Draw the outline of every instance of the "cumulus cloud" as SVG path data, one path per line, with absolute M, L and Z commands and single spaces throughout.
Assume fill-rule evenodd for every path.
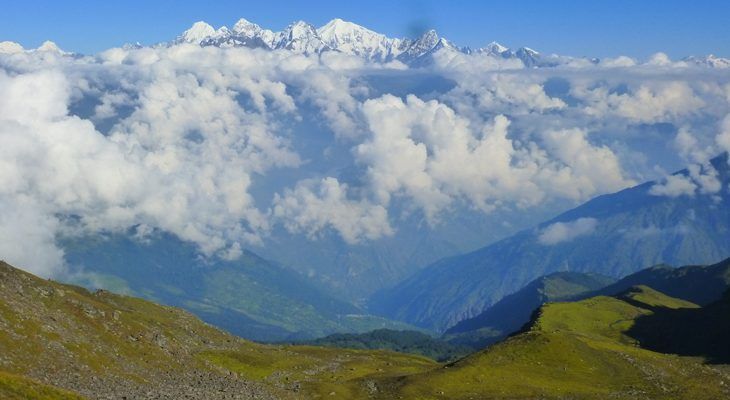
M 353 244 L 394 234 L 404 214 L 421 213 L 436 230 L 443 216 L 461 207 L 480 214 L 562 201 L 561 207 L 635 184 L 645 174 L 626 163 L 649 146 L 656 149 L 671 141 L 664 153 L 679 154 L 694 165 L 686 175 L 670 176 L 652 188 L 652 194 L 673 196 L 716 193 L 723 187 L 706 161 L 719 151 L 730 149 L 729 78 L 725 75 L 676 63 L 659 55 L 643 65 L 624 57 L 597 63 L 576 62 L 554 69 L 526 69 L 521 62 L 477 54 L 438 53 L 433 66 L 416 72 L 399 63 L 375 64 L 332 51 L 318 56 L 239 48 L 222 49 L 185 44 L 155 48 L 114 48 L 93 56 L 71 56 L 46 45 L 42 51 L 28 51 L 7 42 L 0 47 L 0 257 L 48 276 L 63 267 L 63 254 L 54 241 L 61 234 L 88 234 L 137 226 L 168 231 L 197 245 L 204 255 L 234 258 L 246 247 L 264 243 L 276 224 L 313 238 L 332 230 Z M 544 230 L 543 236 L 571 238 L 571 232 L 587 232 L 591 221 L 575 222 Z M 645 129 L 663 124 L 672 125 L 670 130 Z
M 616 191 L 634 184 L 632 180 L 625 178 L 619 159 L 613 151 L 606 146 L 595 146 L 589 142 L 586 131 L 576 128 L 566 130 L 545 132 L 543 138 L 548 148 L 557 160 L 563 163 L 568 168 L 559 169 L 556 173 L 552 173 L 545 185 L 553 191 L 578 200 L 588 198 L 596 193 Z
M 593 233 L 598 225 L 598 220 L 591 218 L 581 218 L 568 222 L 559 222 L 549 225 L 541 231 L 538 237 L 538 242 L 543 245 L 549 246 L 571 241 L 578 237 L 585 236 Z
M 717 170 L 710 164 L 708 163 L 703 165 L 699 164 L 693 164 L 688 167 L 686 174 L 682 173 L 671 175 L 665 178 L 660 182 L 655 184 L 650 188 L 649 193 L 656 196 L 665 196 L 672 197 L 689 196 L 691 197 L 698 193 L 706 195 L 712 195 L 718 193 L 722 188 L 722 183 L 719 179 Z
M 304 232 L 311 237 L 323 234 L 328 227 L 338 232 L 346 242 L 353 244 L 365 239 L 375 239 L 393 234 L 393 229 L 390 225 L 386 209 L 382 206 L 363 200 L 351 200 L 348 195 L 348 185 L 340 183 L 336 178 L 325 178 L 318 182 L 312 181 L 301 181 L 293 190 L 287 189 L 283 195 L 276 195 L 273 202 L 273 214 L 275 218 L 281 219 L 290 232 Z
M 684 195 L 689 196 L 694 196 L 697 186 L 691 179 L 683 175 L 672 175 L 665 178 L 663 182 L 653 185 L 650 189 L 649 193 L 656 196 L 680 197 Z
M 604 118 L 611 115 L 627 119 L 634 122 L 641 123 L 671 122 L 700 110 L 705 104 L 703 100 L 695 94 L 689 83 L 681 81 L 672 81 L 666 82 L 661 81 L 650 83 L 643 83 L 625 93 L 619 93 L 606 86 L 592 87 L 575 86 L 572 93 L 586 103 L 584 110 L 587 115 Z

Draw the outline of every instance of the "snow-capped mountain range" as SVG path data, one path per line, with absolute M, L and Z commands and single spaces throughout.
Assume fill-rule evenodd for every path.
M 461 47 L 441 36 L 434 30 L 429 30 L 416 39 L 406 38 L 392 38 L 354 23 L 337 18 L 318 28 L 304 21 L 298 21 L 291 24 L 283 30 L 276 32 L 262 27 L 241 17 L 231 28 L 224 26 L 217 29 L 205 22 L 201 21 L 195 23 L 172 41 L 158 44 L 154 47 L 174 46 L 185 43 L 224 48 L 238 47 L 259 48 L 270 50 L 278 50 L 283 49 L 307 55 L 318 54 L 328 51 L 335 51 L 360 57 L 370 62 L 384 63 L 398 61 L 413 67 L 425 66 L 432 63 L 434 55 L 441 52 L 449 52 L 465 54 L 482 54 L 500 59 L 519 60 L 526 68 L 552 67 L 576 61 L 583 63 L 600 63 L 597 58 L 578 58 L 551 54 L 546 55 L 527 47 L 511 49 L 496 42 L 492 42 L 480 48 Z M 78 54 L 65 52 L 49 40 L 37 49 L 26 50 L 19 44 L 12 42 L 0 42 L 0 54 L 9 54 L 21 52 L 55 52 L 65 55 L 78 56 Z M 730 68 L 730 59 L 709 55 L 700 57 L 692 56 L 682 59 L 683 64 L 712 68 Z M 138 43 L 124 45 L 123 48 L 140 48 L 144 46 Z
M 305 54 L 317 54 L 327 51 L 336 51 L 361 57 L 372 62 L 382 62 L 399 61 L 412 66 L 420 66 L 429 64 L 433 55 L 441 51 L 469 54 L 484 54 L 499 58 L 520 60 L 527 68 L 555 66 L 573 61 L 576 58 L 556 55 L 544 55 L 537 51 L 527 47 L 511 49 L 496 42 L 492 42 L 481 48 L 461 47 L 442 37 L 434 30 L 429 30 L 416 39 L 404 38 L 391 38 L 354 23 L 337 18 L 318 28 L 304 21 L 294 22 L 282 31 L 274 32 L 242 18 L 230 29 L 224 26 L 217 29 L 204 22 L 197 22 L 174 40 L 162 45 L 173 45 L 183 43 L 191 43 L 203 46 L 264 48 L 272 50 L 285 49 Z M 716 68 L 730 68 L 730 60 L 709 55 L 704 57 L 688 57 L 682 60 L 688 64 Z M 598 59 L 585 59 L 584 60 L 596 64 Z
M 520 59 L 527 67 L 553 65 L 557 56 L 544 57 L 537 51 L 524 47 L 514 51 L 494 41 L 483 48 L 475 49 L 461 47 L 442 37 L 434 30 L 427 31 L 417 39 L 401 38 L 391 38 L 351 22 L 337 18 L 318 28 L 303 21 L 293 23 L 283 30 L 278 32 L 271 31 L 244 19 L 240 19 L 232 28 L 222 27 L 218 29 L 202 21 L 195 24 L 167 45 L 186 43 L 198 44 L 202 46 L 262 48 L 271 50 L 286 49 L 305 54 L 316 54 L 326 51 L 336 51 L 361 57 L 371 62 L 382 62 L 399 61 L 411 65 L 420 65 L 428 62 L 430 56 L 440 51 L 450 51 L 468 54 L 479 53 L 510 59 Z

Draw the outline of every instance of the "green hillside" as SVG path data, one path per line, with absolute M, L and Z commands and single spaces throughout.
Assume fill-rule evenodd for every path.
M 260 345 L 238 338 L 204 323 L 186 311 L 104 291 L 90 292 L 85 289 L 41 279 L 0 262 L 0 398 L 77 399 L 58 387 L 89 398 L 234 399 L 310 398 L 315 393 L 330 393 L 338 387 L 349 387 L 351 380 L 372 375 L 383 376 L 410 374 L 438 366 L 427 358 L 382 351 L 368 352 L 317 347 Z M 232 373 L 220 367 L 231 366 Z
M 71 392 L 40 383 L 30 379 L 16 375 L 7 373 L 0 371 L 0 398 L 4 400 L 83 400 L 83 397 Z
M 182 241 L 172 235 L 158 232 L 142 239 L 133 237 L 133 231 L 126 234 L 97 235 L 92 237 L 65 238 L 62 242 L 67 263 L 72 266 L 69 282 L 91 288 L 100 288 L 145 298 L 160 303 L 187 309 L 206 321 L 245 338 L 264 341 L 274 341 L 315 338 L 336 332 L 363 332 L 381 328 L 408 329 L 413 326 L 370 315 L 357 307 L 327 294 L 294 271 L 287 269 L 247 251 L 235 260 L 225 260 L 215 257 L 203 257 L 193 244 Z
M 618 298 L 598 297 L 572 303 L 550 303 L 541 308 L 530 328 L 525 332 L 457 362 L 429 372 L 387 382 L 392 389 L 384 398 L 453 399 L 711 399 L 730 398 L 729 374 L 728 368 L 703 365 L 694 359 L 656 353 L 639 347 L 638 342 L 627 334 L 638 319 L 653 315 L 657 309 L 674 309 L 678 307 L 697 307 L 691 303 L 671 298 L 646 287 L 641 287 Z

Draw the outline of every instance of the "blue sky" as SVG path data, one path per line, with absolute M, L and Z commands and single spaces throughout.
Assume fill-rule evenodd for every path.
M 92 53 L 128 42 L 153 43 L 171 39 L 197 20 L 204 20 L 216 26 L 231 25 L 241 16 L 275 31 L 300 18 L 318 26 L 337 16 L 393 36 L 411 36 L 427 27 L 434 27 L 444 36 L 461 45 L 476 47 L 495 40 L 511 47 L 528 46 L 544 52 L 580 56 L 613 56 L 621 54 L 642 58 L 661 50 L 676 58 L 692 54 L 703 55 L 711 53 L 730 58 L 730 1 L 712 0 L 700 1 L 650 0 L 576 1 L 430 1 L 422 0 L 390 1 L 372 0 L 350 1 L 339 0 L 311 1 L 181 1 L 161 0 L 93 1 L 70 0 L 66 1 L 10 0 L 3 5 L 0 17 L 0 40 L 17 41 L 27 47 L 35 47 L 48 38 L 67 50 Z

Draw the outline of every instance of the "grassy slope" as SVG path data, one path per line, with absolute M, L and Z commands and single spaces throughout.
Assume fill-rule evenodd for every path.
M 0 262 L 0 371 L 26 377 L 91 396 L 109 395 L 118 399 L 121 390 L 130 398 L 138 398 L 148 391 L 166 393 L 182 386 L 180 398 L 187 384 L 198 395 L 194 398 L 218 398 L 221 385 L 236 393 L 247 390 L 268 399 L 271 392 L 285 398 L 310 398 L 307 393 L 326 391 L 330 394 L 332 385 L 349 386 L 348 379 L 364 377 L 372 373 L 379 375 L 413 373 L 438 366 L 435 362 L 424 358 L 389 352 L 363 352 L 321 348 L 261 345 L 237 338 L 203 323 L 191 314 L 176 308 L 161 306 L 144 300 L 103 292 L 91 293 L 84 289 L 41 279 Z M 232 365 L 232 360 L 245 363 L 245 368 L 231 368 L 240 373 L 240 377 L 222 372 L 213 364 Z M 4 387 L 22 386 L 23 382 L 8 378 Z M 212 382 L 206 390 L 205 382 Z
M 635 341 L 624 334 L 633 326 L 636 318 L 652 314 L 651 309 L 657 307 L 697 307 L 685 301 L 669 298 L 648 288 L 643 288 L 622 298 L 598 297 L 572 303 L 554 303 L 543 306 L 530 330 L 455 363 L 426 373 L 384 383 L 393 389 L 383 396 L 425 399 L 508 399 L 525 398 L 558 399 L 562 398 L 595 399 L 615 398 L 620 399 L 650 398 L 663 399 L 712 399 L 729 398 L 730 392 L 725 385 L 730 375 L 725 371 L 704 365 L 692 359 L 656 353 L 639 348 Z
M 318 398 L 354 399 L 367 398 L 375 387 L 374 382 L 380 379 L 409 375 L 426 371 L 438 367 L 435 362 L 427 358 L 385 351 L 333 349 L 321 347 L 293 346 L 275 348 L 243 349 L 202 353 L 201 358 L 234 372 L 247 379 L 259 382 L 273 388 L 280 397 L 297 396 L 307 399 Z
M 77 394 L 60 389 L 47 385 L 42 384 L 36 381 L 16 375 L 7 373 L 0 371 L 0 398 L 7 400 L 83 400 L 83 398 Z

